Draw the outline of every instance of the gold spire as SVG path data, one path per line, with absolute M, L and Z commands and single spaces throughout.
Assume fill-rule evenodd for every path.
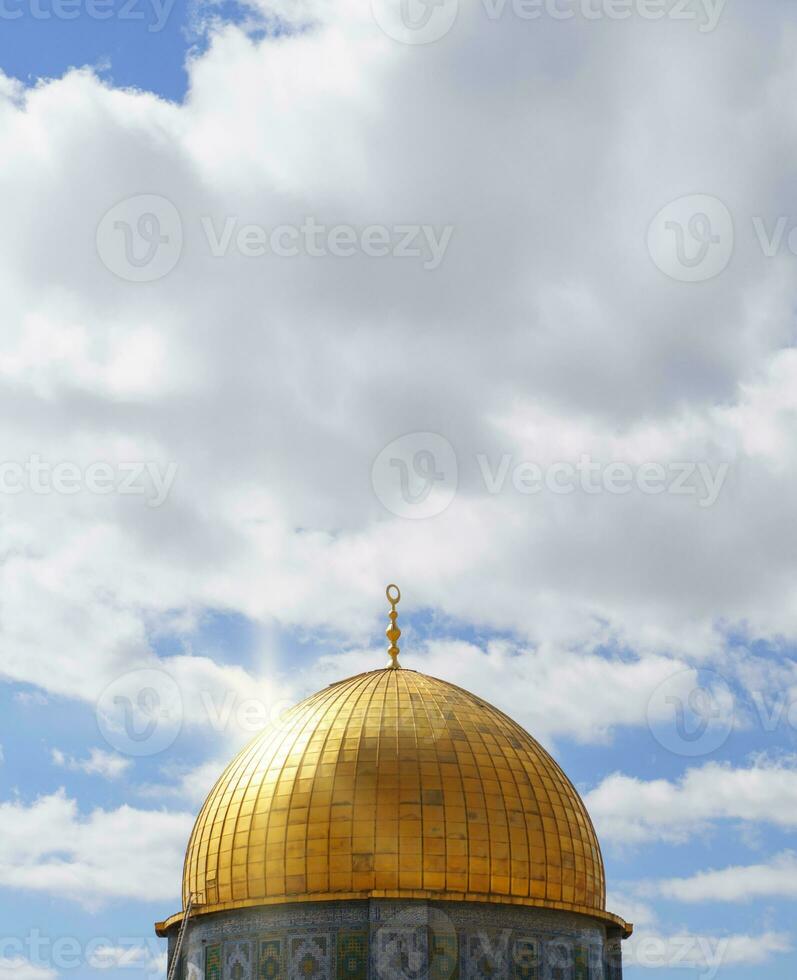
M 400 669 L 398 661 L 399 649 L 397 642 L 401 635 L 401 631 L 396 624 L 397 614 L 396 607 L 402 597 L 398 585 L 392 584 L 386 588 L 386 596 L 391 605 L 391 610 L 389 614 L 390 625 L 386 631 L 386 635 L 390 643 L 388 654 L 392 658 L 391 669 Z

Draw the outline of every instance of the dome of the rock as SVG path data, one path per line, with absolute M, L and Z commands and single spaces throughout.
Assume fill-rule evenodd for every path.
M 284 976 L 341 977 L 332 955 L 350 956 L 340 945 L 351 932 L 340 923 L 362 919 L 360 935 L 368 937 L 383 916 L 445 914 L 455 936 L 465 936 L 473 915 L 492 930 L 504 924 L 541 957 L 544 947 L 581 949 L 605 957 L 632 928 L 606 910 L 603 860 L 593 825 L 579 794 L 551 756 L 522 727 L 484 700 L 446 681 L 401 668 L 395 665 L 340 681 L 301 702 L 255 738 L 224 770 L 199 813 L 188 845 L 183 874 L 183 909 L 190 909 L 190 927 L 197 970 L 209 980 L 226 977 L 227 937 L 242 933 L 233 948 L 250 950 L 230 977 Z M 300 946 L 317 921 L 325 923 L 300 966 L 290 963 L 290 935 Z M 183 910 L 158 926 L 159 934 L 170 936 L 172 957 L 180 953 Z M 254 971 L 264 948 L 255 933 L 267 933 L 278 954 L 265 973 Z M 368 938 L 358 953 L 362 978 L 385 974 L 369 967 Z M 537 976 L 511 971 L 508 962 L 489 976 Z M 393 607 L 391 657 L 399 654 Z M 560 942 L 571 935 L 583 937 L 584 947 Z M 594 972 L 619 976 L 619 965 Z

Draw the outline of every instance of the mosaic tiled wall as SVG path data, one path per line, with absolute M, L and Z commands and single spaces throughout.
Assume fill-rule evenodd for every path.
M 253 954 L 253 942 L 246 940 L 224 943 L 224 978 L 231 980 L 252 980 Z
M 205 952 L 205 980 L 222 980 L 222 948 L 220 944 L 208 945 Z
M 195 920 L 189 927 L 180 967 L 184 980 L 622 980 L 620 943 L 598 922 L 564 913 L 518 908 L 418 902 L 395 903 L 383 901 L 264 908 L 216 914 Z
M 331 976 L 332 950 L 331 938 L 329 934 L 320 935 L 304 933 L 299 935 L 291 935 L 287 936 L 288 954 L 288 961 L 286 971 L 286 980 L 330 980 Z
M 539 980 L 539 944 L 536 940 L 527 938 L 515 939 L 513 951 L 510 974 L 513 980 Z
M 607 964 L 607 980 L 622 980 L 622 952 L 620 940 L 612 939 L 607 944 L 606 958 Z
M 337 980 L 368 980 L 369 954 L 369 933 L 367 929 L 359 930 L 340 930 L 337 939 Z
M 260 942 L 258 965 L 257 980 L 281 980 L 285 971 L 285 953 L 286 941 L 284 936 L 277 935 L 263 938 Z

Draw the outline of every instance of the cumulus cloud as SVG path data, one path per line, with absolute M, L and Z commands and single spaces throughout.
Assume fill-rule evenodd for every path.
M 97 945 L 92 949 L 88 958 L 88 964 L 92 970 L 127 969 L 133 969 L 144 972 L 148 975 L 165 976 L 167 964 L 167 954 L 160 949 L 154 949 L 153 946 L 135 945 L 118 946 L 108 945 Z
M 0 879 L 5 888 L 38 892 L 75 900 L 88 907 L 96 907 L 112 899 L 150 901 L 176 900 L 185 845 L 194 821 L 190 814 L 159 810 L 143 810 L 125 806 L 112 810 L 95 809 L 86 815 L 80 813 L 76 802 L 61 792 L 37 798 L 31 805 L 16 801 L 0 803 Z
M 788 933 L 764 929 L 758 932 L 714 934 L 687 929 L 669 929 L 661 923 L 655 909 L 638 897 L 630 894 L 614 893 L 609 896 L 608 906 L 627 921 L 634 923 L 634 934 L 623 945 L 624 966 L 651 969 L 695 969 L 704 980 L 711 980 L 725 970 L 735 967 L 767 963 L 777 956 L 791 952 L 793 948 L 793 940 Z
M 136 788 L 140 796 L 157 799 L 178 799 L 198 809 L 205 800 L 214 785 L 230 762 L 230 756 L 211 758 L 195 766 L 180 769 L 170 766 L 165 766 L 162 772 L 162 781 L 157 783 L 147 783 Z
M 792 852 L 785 852 L 774 857 L 770 862 L 753 865 L 728 867 L 723 869 L 703 871 L 691 877 L 666 879 L 651 886 L 651 891 L 664 897 L 686 903 L 719 902 L 749 902 L 762 898 L 792 899 L 797 897 L 797 856 Z
M 35 964 L 21 957 L 0 957 L 0 977 L 4 980 L 38 980 L 53 980 L 58 976 L 57 972 L 49 967 Z
M 46 706 L 49 702 L 42 692 L 37 690 L 30 691 L 17 691 L 14 695 L 14 701 L 27 707 L 35 706 L 40 707 Z
M 664 779 L 644 780 L 617 773 L 609 776 L 585 796 L 585 802 L 602 840 L 618 844 L 635 845 L 650 841 L 684 842 L 724 821 L 767 824 L 787 830 L 797 829 L 797 770 L 787 765 L 764 760 L 745 768 L 713 763 L 689 769 L 676 782 Z
M 684 688 L 694 684 L 694 675 L 684 664 L 665 657 L 651 656 L 637 659 L 605 657 L 595 650 L 563 651 L 547 645 L 534 650 L 504 641 L 490 641 L 483 644 L 433 639 L 416 645 L 412 640 L 400 657 L 402 665 L 448 680 L 468 690 L 474 691 L 503 710 L 543 741 L 568 736 L 584 742 L 607 741 L 618 727 L 645 725 L 652 694 L 663 681 L 684 671 Z M 385 650 L 355 650 L 345 654 L 323 657 L 312 669 L 314 679 L 331 681 L 362 671 L 363 664 L 377 664 L 386 659 Z
M 179 106 L 141 92 L 113 90 L 85 70 L 27 89 L 6 79 L 0 95 L 0 134 L 16 151 L 0 163 L 7 233 L 2 249 L 4 343 L 0 361 L 4 462 L 71 461 L 85 475 L 93 464 L 178 467 L 162 507 L 119 491 L 2 495 L 3 676 L 89 700 L 124 669 L 154 662 L 153 637 L 208 608 L 237 611 L 260 622 L 370 642 L 377 627 L 383 583 L 397 577 L 405 586 L 405 611 L 432 609 L 450 621 L 513 632 L 531 649 L 592 650 L 600 638 L 650 659 L 635 669 L 655 674 L 658 656 L 719 656 L 731 627 L 755 639 L 796 635 L 788 506 L 797 466 L 793 437 L 793 257 L 765 258 L 752 235 L 752 215 L 774 216 L 792 206 L 785 168 L 792 124 L 780 111 L 795 76 L 790 58 L 756 62 L 740 92 L 737 66 L 753 29 L 772 39 L 794 34 L 794 12 L 769 4 L 769 18 L 728 9 L 721 32 L 702 34 L 692 23 L 519 22 L 507 16 L 485 24 L 483 9 L 464 10 L 450 34 L 425 50 L 398 44 L 375 25 L 368 4 L 288 6 L 311 29 L 261 37 L 225 24 L 190 66 L 190 93 Z M 507 453 L 517 463 L 577 462 L 584 453 L 605 464 L 730 463 L 728 484 L 710 509 L 691 497 L 662 493 L 525 495 L 509 480 L 500 494 L 487 491 L 480 456 L 494 468 Z M 732 273 L 696 286 L 673 281 L 656 269 L 643 244 L 650 220 L 665 203 L 698 187 L 728 201 L 739 229 Z M 247 255 L 238 233 L 249 225 L 299 227 L 308 217 L 325 226 L 454 228 L 443 262 L 433 271 L 409 257 Z M 384 447 L 406 432 L 440 432 L 456 450 L 460 490 L 445 513 L 410 522 L 387 511 L 371 485 L 371 463 Z M 97 252 L 97 227 L 111 207 L 142 192 L 171 201 L 182 221 L 183 253 L 171 273 L 152 283 L 132 283 L 113 275 Z M 215 257 L 202 218 L 233 228 L 226 256 Z M 266 12 L 288 20 L 283 3 Z
M 91 749 L 88 757 L 84 759 L 77 759 L 56 748 L 51 751 L 52 762 L 57 766 L 91 775 L 99 775 L 105 778 L 114 779 L 119 777 L 131 767 L 133 761 L 114 753 L 95 748 Z
M 794 946 L 789 934 L 770 931 L 754 934 L 709 935 L 685 931 L 681 933 L 665 934 L 646 932 L 632 938 L 624 946 L 624 965 L 653 969 L 672 968 L 689 968 L 700 971 L 699 975 L 705 980 L 711 980 L 723 971 L 734 967 L 758 965 L 770 962 L 775 956 L 791 952 Z

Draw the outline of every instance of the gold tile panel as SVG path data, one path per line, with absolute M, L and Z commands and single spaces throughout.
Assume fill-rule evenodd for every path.
M 604 867 L 598 842 L 582 800 L 555 761 L 533 738 L 499 710 L 452 684 L 409 670 L 386 669 L 356 676 L 327 688 L 291 709 L 280 724 L 259 734 L 225 770 L 201 810 L 189 843 L 184 869 L 183 904 L 192 893 L 202 912 L 272 903 L 372 897 L 405 897 L 500 902 L 573 910 L 606 919 Z

